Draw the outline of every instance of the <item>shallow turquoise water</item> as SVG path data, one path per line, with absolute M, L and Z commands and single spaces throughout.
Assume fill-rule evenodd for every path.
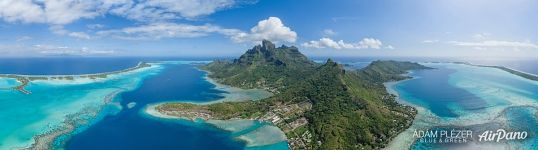
M 78 149 L 148 149 L 152 148 L 165 149 L 245 149 L 288 149 L 286 141 L 271 144 L 251 147 L 245 147 L 245 142 L 239 140 L 238 137 L 250 133 L 257 133 L 258 129 L 269 125 L 265 123 L 255 122 L 251 124 L 231 126 L 245 128 L 236 132 L 224 131 L 206 123 L 194 122 L 172 119 L 148 118 L 142 111 L 147 104 L 169 101 L 210 102 L 222 98 L 224 94 L 231 94 L 216 88 L 212 84 L 205 80 L 205 73 L 196 69 L 194 65 L 187 65 L 193 62 L 164 62 L 152 68 L 125 74 L 114 75 L 104 80 L 75 79 L 75 81 L 33 81 L 25 88 L 33 93 L 28 96 L 12 89 L 0 90 L 0 119 L 2 123 L 0 127 L 0 149 L 22 148 L 27 147 L 34 142 L 33 137 L 66 126 L 65 120 L 77 120 L 69 123 L 77 125 L 75 131 L 61 136 L 51 144 L 55 148 Z M 18 84 L 16 80 L 4 78 L 0 78 L 0 86 L 12 87 Z M 269 132 L 263 131 L 267 133 L 278 133 L 273 131 Z
M 413 149 L 448 149 L 452 148 L 463 149 L 533 149 L 537 142 L 536 134 L 538 125 L 536 121 L 536 108 L 538 108 L 538 82 L 529 80 L 519 77 L 498 69 L 457 64 L 444 64 L 426 63 L 425 65 L 436 68 L 435 70 L 426 70 L 416 71 L 410 75 L 416 78 L 395 84 L 393 88 L 398 92 L 400 99 L 417 107 L 425 108 L 415 121 L 411 129 L 465 128 L 473 130 L 476 135 L 486 130 L 493 130 L 502 129 L 514 131 L 527 131 L 530 135 L 527 139 L 507 142 L 503 141 L 498 143 L 494 142 L 479 142 L 475 141 L 462 144 L 435 144 L 416 141 L 412 146 Z
M 218 89 L 204 78 L 206 73 L 197 69 L 192 65 L 179 62 L 168 62 L 162 65 L 163 69 L 156 75 L 150 76 L 141 82 L 140 86 L 133 90 L 121 93 L 118 97 L 119 103 L 123 108 L 114 114 L 106 115 L 90 126 L 76 134 L 70 136 L 71 138 L 66 141 L 65 148 L 78 150 L 85 149 L 91 150 L 96 149 L 104 150 L 129 149 L 183 149 L 187 150 L 218 149 L 244 149 L 247 144 L 239 139 L 240 136 L 252 133 L 258 133 L 258 129 L 268 126 L 267 124 L 248 120 L 236 122 L 231 122 L 223 121 L 221 128 L 235 128 L 232 132 L 223 130 L 215 127 L 202 121 L 191 122 L 186 120 L 176 119 L 158 118 L 145 114 L 146 107 L 152 104 L 173 101 L 178 101 L 198 103 L 205 103 L 215 101 L 221 99 L 227 94 L 232 94 Z M 262 139 L 260 143 L 255 143 L 258 148 L 271 149 L 278 148 L 281 143 L 274 144 L 271 140 Z M 129 103 L 137 103 L 134 107 L 128 108 Z M 278 129 L 279 132 L 261 132 L 264 133 L 283 133 Z M 278 143 L 283 140 L 280 137 Z
M 4 88 L 10 88 L 18 85 L 18 81 L 17 83 L 16 79 L 6 78 L 2 79 L 1 77 L 0 79 L 0 90 L 2 90 Z
M 77 81 L 73 81 L 66 84 L 60 83 L 53 81 L 38 81 L 32 82 L 25 88 L 33 93 L 26 95 L 14 90 L 0 90 L 0 119 L 2 123 L 0 125 L 0 149 L 20 148 L 29 146 L 33 141 L 33 137 L 63 126 L 66 116 L 78 113 L 82 111 L 96 111 L 105 104 L 105 98 L 112 93 L 122 91 L 133 89 L 139 84 L 137 83 L 152 72 L 146 71 L 136 72 L 114 76 L 108 79 L 95 82 Z M 5 82 L 11 85 L 13 79 L 0 78 L 0 83 Z

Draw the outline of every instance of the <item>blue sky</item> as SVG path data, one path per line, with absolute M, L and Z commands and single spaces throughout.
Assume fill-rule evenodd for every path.
M 328 0 L 242 0 L 100 0 L 90 1 L 68 0 L 0 0 L 0 57 L 69 56 L 167 56 L 190 57 L 226 57 L 239 55 L 262 39 L 269 39 L 279 44 L 294 45 L 309 56 L 327 56 L 331 57 L 348 56 L 389 56 L 462 57 L 490 59 L 505 58 L 526 58 L 535 59 L 538 55 L 538 2 L 531 0 L 376 0 L 369 1 L 353 0 L 332 1 Z

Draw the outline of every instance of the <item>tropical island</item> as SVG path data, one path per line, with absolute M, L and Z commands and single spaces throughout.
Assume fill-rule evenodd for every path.
M 277 48 L 271 41 L 264 40 L 262 44 L 250 49 L 239 58 L 232 61 L 215 61 L 199 68 L 209 72 L 209 77 L 220 83 L 245 89 L 258 88 L 265 89 L 273 93 L 272 97 L 256 101 L 222 102 L 203 105 L 190 103 L 172 102 L 161 104 L 155 107 L 158 112 L 164 115 L 193 119 L 199 118 L 217 120 L 241 119 L 258 120 L 272 123 L 285 132 L 291 149 L 379 149 L 385 147 L 391 139 L 410 126 L 417 112 L 413 107 L 400 104 L 395 100 L 395 95 L 389 94 L 383 84 L 390 81 L 397 81 L 411 78 L 402 74 L 404 74 L 411 70 L 422 69 L 432 69 L 416 63 L 392 61 L 375 61 L 363 69 L 357 70 L 344 69 L 343 65 L 329 59 L 323 64 L 317 64 L 299 52 L 298 48 L 293 46 L 289 47 L 284 45 Z

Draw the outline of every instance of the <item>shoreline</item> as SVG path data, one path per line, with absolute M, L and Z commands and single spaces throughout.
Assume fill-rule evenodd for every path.
M 412 125 L 400 133 L 389 142 L 385 148 L 382 149 L 387 150 L 395 150 L 402 149 L 402 147 L 405 147 L 405 149 L 410 149 L 415 140 L 414 139 L 408 140 L 410 139 L 403 135 L 409 135 L 410 131 L 413 130 L 416 123 L 419 117 L 422 113 L 423 109 L 418 109 L 422 107 L 420 107 L 415 105 L 413 105 L 406 101 L 402 99 L 400 95 L 394 86 L 402 82 L 414 79 L 415 78 L 410 78 L 412 79 L 407 79 L 399 81 L 395 81 L 387 82 L 383 83 L 384 86 L 388 93 L 396 96 L 396 101 L 401 104 L 410 106 L 417 110 L 417 113 L 413 121 Z
M 119 87 L 108 93 L 100 100 L 100 104 L 84 107 L 74 113 L 65 115 L 64 120 L 57 125 L 58 126 L 51 127 L 47 130 L 33 136 L 31 142 L 26 147 L 19 147 L 19 149 L 55 149 L 61 147 L 65 142 L 66 138 L 67 138 L 81 127 L 92 124 L 93 120 L 98 118 L 98 117 L 105 108 L 109 106 L 114 106 L 116 102 L 112 101 L 116 96 L 127 89 Z M 111 78 L 121 78 L 121 75 L 129 75 L 142 72 L 154 68 L 159 69 L 160 65 L 157 63 L 146 64 L 148 63 L 141 62 L 137 66 L 122 70 L 112 72 L 100 73 L 108 76 L 105 78 L 93 79 L 88 81 L 78 78 L 64 82 L 56 78 L 52 80 L 34 80 L 38 83 L 49 84 L 76 84 L 90 82 L 94 82 L 105 81 Z M 88 75 L 76 75 L 79 76 L 90 76 Z M 48 76 L 51 77 L 58 77 L 56 76 Z M 56 83 L 47 83 L 49 82 L 54 82 Z
M 0 74 L 0 78 L 14 79 L 21 84 L 14 87 L 8 88 L 11 89 L 16 90 L 26 95 L 31 94 L 31 91 L 26 90 L 25 87 L 29 84 L 34 81 L 74 81 L 78 79 L 88 79 L 94 81 L 101 79 L 106 79 L 110 76 L 135 71 L 143 68 L 152 67 L 152 63 L 143 62 L 139 62 L 136 66 L 116 71 L 107 72 L 90 74 L 70 75 L 29 75 L 7 74 Z
M 270 124 L 259 120 L 241 119 L 233 119 L 223 120 L 203 118 L 196 117 L 194 118 L 186 117 L 182 117 L 171 115 L 161 113 L 160 111 L 155 108 L 164 103 L 158 103 L 156 104 L 148 104 L 144 109 L 143 113 L 151 117 L 159 119 L 170 119 L 174 120 L 176 119 L 189 121 L 193 123 L 199 123 L 198 119 L 203 119 L 202 123 L 207 124 L 215 128 L 228 132 L 234 133 L 238 133 L 239 135 L 231 136 L 235 139 L 245 142 L 246 148 L 250 148 L 254 147 L 265 146 L 279 143 L 280 142 L 287 141 L 287 137 L 282 130 L 276 126 Z M 272 134 L 276 135 L 280 134 L 281 137 L 278 139 L 272 139 L 275 141 L 268 140 L 266 139 L 253 137 L 248 135 L 255 135 L 258 134 L 264 134 L 262 135 Z M 261 125 L 257 126 L 256 123 L 257 120 Z M 247 133 L 240 133 L 245 131 Z M 248 131 L 250 129 L 253 131 Z
M 392 139 L 385 147 L 381 149 L 386 150 L 399 150 L 403 148 L 401 147 L 405 147 L 405 149 L 411 149 L 411 145 L 412 146 L 416 140 L 408 138 L 417 127 L 416 123 L 422 118 L 424 117 L 427 112 L 426 111 L 427 109 L 417 105 L 411 103 L 401 98 L 400 94 L 399 93 L 394 86 L 403 82 L 405 82 L 411 80 L 417 79 L 417 77 L 413 76 L 411 71 L 405 74 L 403 74 L 411 78 L 406 79 L 398 81 L 392 81 L 383 83 L 383 85 L 388 93 L 396 96 L 395 98 L 397 103 L 398 103 L 405 106 L 409 106 L 413 108 L 417 111 L 417 113 L 413 120 L 412 124 L 408 128 L 404 130 Z
M 224 93 L 221 93 L 222 98 L 210 101 L 203 102 L 199 102 L 187 100 L 174 100 L 166 101 L 158 103 L 159 104 L 176 103 L 186 103 L 198 105 L 208 105 L 217 103 L 228 102 L 233 102 L 252 101 L 250 100 L 255 101 L 263 99 L 268 98 L 274 95 L 274 94 L 266 90 L 262 89 L 243 89 L 226 85 L 219 83 L 215 80 L 209 77 L 210 72 L 200 69 L 196 67 L 196 69 L 200 71 L 205 72 L 203 79 L 215 86 L 214 89 L 224 91 Z
M 222 93 L 223 98 L 207 102 L 181 101 L 169 101 L 150 104 L 146 105 L 143 109 L 143 113 L 151 117 L 162 119 L 179 119 L 193 122 L 197 122 L 198 119 L 202 119 L 204 123 L 225 131 L 234 133 L 244 131 L 244 129 L 238 130 L 237 127 L 225 127 L 225 124 L 233 124 L 235 121 L 237 126 L 250 126 L 250 123 L 246 124 L 236 122 L 253 122 L 257 121 L 264 122 L 265 125 L 258 127 L 252 131 L 235 136 L 233 137 L 244 142 L 248 148 L 276 144 L 283 141 L 287 141 L 287 138 L 282 129 L 265 121 L 249 119 L 229 119 L 223 120 L 215 119 L 209 114 L 202 112 L 197 112 L 192 116 L 189 117 L 163 113 L 157 109 L 157 107 L 168 104 L 179 103 L 184 103 L 202 106 L 212 104 L 226 102 L 231 102 L 254 101 L 259 100 L 273 96 L 272 93 L 262 89 L 243 89 L 218 83 L 217 81 L 209 77 L 210 72 L 197 68 L 199 70 L 205 72 L 204 80 L 215 86 L 214 89 L 225 91 L 225 93 Z M 248 136 L 245 135 L 250 134 L 259 134 L 259 132 L 264 133 L 279 134 L 285 138 L 280 138 L 275 141 L 267 143 L 268 139 L 260 139 Z M 188 114 L 192 112 L 184 112 Z
M 204 105 L 223 102 L 236 102 L 253 100 L 254 101 L 263 99 L 268 98 L 274 95 L 274 94 L 266 90 L 262 89 L 243 89 L 226 85 L 219 83 L 215 80 L 209 77 L 210 72 L 202 70 L 203 71 L 207 73 L 204 75 L 204 79 L 208 82 L 214 85 L 215 85 L 215 89 L 221 90 L 227 92 L 222 94 L 223 98 L 216 100 L 208 102 L 196 103 L 192 103 L 195 104 Z M 258 94 L 260 95 L 253 96 L 248 94 Z

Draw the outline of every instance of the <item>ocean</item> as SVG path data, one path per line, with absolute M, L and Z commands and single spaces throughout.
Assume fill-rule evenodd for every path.
M 538 142 L 536 136 L 538 132 L 537 126 L 538 96 L 538 82 L 526 79 L 495 68 L 470 66 L 470 65 L 447 63 L 422 63 L 426 65 L 437 69 L 412 71 L 409 75 L 414 79 L 402 81 L 388 87 L 396 92 L 399 96 L 401 103 L 412 105 L 418 109 L 419 113 L 411 127 L 395 139 L 391 146 L 396 149 L 403 147 L 410 147 L 415 150 L 430 149 L 497 149 L 501 148 L 516 149 L 534 149 Z M 442 131 L 453 130 L 469 130 L 474 133 L 473 138 L 468 138 L 469 142 L 459 143 L 447 142 L 439 144 L 439 138 L 426 138 L 414 137 L 415 131 L 426 131 L 431 130 Z M 526 131 L 529 138 L 510 141 L 502 140 L 498 142 L 479 141 L 478 135 L 487 131 L 496 132 L 499 128 L 508 131 Z
M 142 111 L 149 104 L 172 101 L 184 101 L 204 103 L 221 99 L 226 92 L 218 89 L 212 84 L 204 79 L 205 73 L 196 69 L 194 65 L 188 62 L 162 63 L 151 68 L 125 74 L 118 75 L 96 82 L 82 80 L 66 81 L 34 81 L 26 88 L 33 93 L 28 96 L 16 91 L 5 89 L 18 84 L 14 79 L 0 78 L 0 129 L 0 149 L 22 148 L 30 145 L 36 135 L 50 135 L 51 131 L 66 128 L 66 118 L 69 125 L 77 125 L 75 130 L 61 136 L 51 144 L 57 148 L 62 147 L 69 149 L 276 149 L 287 149 L 287 142 L 281 142 L 263 146 L 247 147 L 245 141 L 237 140 L 239 136 L 252 136 L 270 132 L 260 132 L 271 127 L 255 122 L 244 130 L 236 132 L 225 131 L 203 122 L 172 119 L 161 119 L 149 116 Z M 499 127 L 515 130 L 525 130 L 534 135 L 538 135 L 536 129 L 536 102 L 538 98 L 538 83 L 521 78 L 497 69 L 445 63 L 424 63 L 438 69 L 417 71 L 410 74 L 414 79 L 397 83 L 392 87 L 400 96 L 401 102 L 417 106 L 420 112 L 412 127 L 392 141 L 398 141 L 397 147 L 407 144 L 414 149 L 451 148 L 458 145 L 440 145 L 410 141 L 409 131 L 415 129 L 434 129 L 454 126 L 471 128 L 481 132 L 480 128 L 491 129 Z M 176 58 L 1 58 L 0 63 L 0 74 L 50 75 L 83 74 L 116 71 L 134 66 L 141 61 L 162 61 L 179 60 Z M 472 62 L 487 65 L 501 65 L 531 73 L 538 73 L 532 62 Z M 536 138 L 531 136 L 527 140 L 503 143 L 499 146 L 510 146 L 521 149 L 529 149 L 529 145 L 537 145 Z M 340 62 L 347 62 L 350 67 L 360 69 L 377 58 L 340 59 Z M 476 146 L 482 148 L 498 144 L 487 143 Z M 115 97 L 110 102 L 102 101 L 111 95 Z M 246 133 L 260 130 L 258 133 L 248 134 Z M 423 59 L 416 59 L 420 62 L 427 62 Z M 178 59 L 182 60 L 197 60 L 195 59 Z M 404 58 L 397 60 L 408 60 Z
M 162 119 L 150 116 L 144 112 L 144 108 L 149 104 L 173 101 L 185 101 L 197 103 L 211 102 L 222 98 L 227 92 L 218 89 L 204 78 L 206 73 L 197 69 L 190 61 L 180 61 L 170 62 L 166 59 L 150 58 L 139 59 L 131 58 L 123 58 L 114 60 L 110 58 L 92 58 L 76 59 L 50 58 L 44 59 L 35 59 L 1 60 L 0 68 L 4 67 L 9 69 L 2 70 L 4 74 L 50 75 L 65 74 L 81 74 L 114 71 L 135 66 L 140 61 L 160 61 L 149 68 L 112 76 L 106 79 L 95 81 L 78 80 L 68 81 L 33 81 L 26 88 L 33 92 L 28 96 L 13 90 L 0 90 L 0 120 L 4 123 L 0 124 L 0 149 L 7 149 L 28 147 L 36 136 L 46 137 L 73 125 L 77 128 L 67 133 L 64 133 L 51 143 L 54 148 L 77 149 L 197 149 L 259 149 L 263 150 L 270 149 L 280 150 L 288 149 L 286 141 L 267 145 L 247 147 L 247 143 L 236 138 L 240 136 L 249 136 L 264 132 L 269 133 L 276 133 L 269 125 L 256 123 L 240 133 L 226 131 L 202 121 L 193 121 L 178 119 Z M 18 84 L 14 79 L 0 78 L 0 87 L 11 87 Z M 107 97 L 115 96 L 110 102 L 106 102 Z M 50 70 L 46 67 L 57 68 Z M 69 65 L 63 64 L 67 61 Z
M 223 91 L 213 90 L 214 86 L 203 79 L 204 72 L 200 71 L 189 65 L 167 65 L 165 69 L 160 73 L 149 77 L 142 82 L 140 86 L 134 90 L 125 92 L 119 95 L 121 99 L 121 105 L 124 109 L 116 114 L 107 116 L 80 133 L 74 135 L 66 144 L 66 149 L 129 149 L 243 149 L 244 143 L 233 139 L 230 134 L 208 126 L 203 124 L 194 124 L 189 121 L 177 120 L 179 121 L 166 121 L 151 119 L 144 116 L 141 112 L 146 104 L 159 102 L 177 100 L 186 100 L 204 102 L 218 99 L 223 97 L 218 95 Z M 134 107 L 130 108 L 126 107 L 130 103 L 137 103 Z

